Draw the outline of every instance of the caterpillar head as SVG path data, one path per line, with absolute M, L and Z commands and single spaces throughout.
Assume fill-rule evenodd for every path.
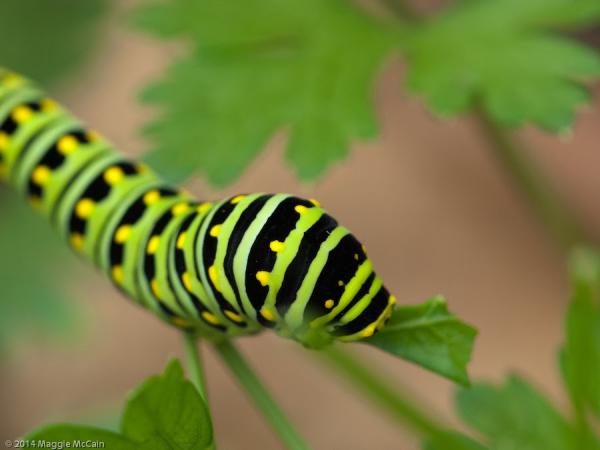
M 374 272 L 371 260 L 367 257 L 365 248 L 350 232 L 324 211 L 316 201 L 296 199 L 298 204 L 293 209 L 300 215 L 294 223 L 294 228 L 279 250 L 290 249 L 289 263 L 280 265 L 285 268 L 280 272 L 274 271 L 272 281 L 277 284 L 277 294 L 274 302 L 278 311 L 280 331 L 311 347 L 320 347 L 334 340 L 351 341 L 368 338 L 381 329 L 391 314 L 395 300 L 383 285 L 381 280 Z M 295 247 L 287 249 L 288 242 Z M 278 259 L 284 252 L 279 251 Z

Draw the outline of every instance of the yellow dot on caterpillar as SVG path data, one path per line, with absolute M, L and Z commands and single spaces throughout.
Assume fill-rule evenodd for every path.
M 42 202 L 40 197 L 38 196 L 33 196 L 29 198 L 29 202 L 32 208 L 37 209 L 39 209 L 41 206 Z
M 203 214 L 210 210 L 212 206 L 212 203 L 206 202 L 201 204 L 200 204 L 197 209 L 197 211 L 201 214 Z
M 390 305 L 391 305 L 395 304 L 397 300 L 396 301 L 396 297 L 392 295 L 393 296 L 390 296 L 388 301 Z
M 305 213 L 306 212 L 308 208 L 302 205 L 298 205 L 294 208 L 297 213 L 301 215 Z
M 203 313 L 202 311 L 201 317 L 209 323 L 215 325 L 219 325 L 220 323 L 216 316 L 209 312 L 205 311 Z
M 69 240 L 70 244 L 75 250 L 79 251 L 83 248 L 84 240 L 82 235 L 78 233 L 72 233 Z
M 39 185 L 43 185 L 47 183 L 51 175 L 51 170 L 47 166 L 41 165 L 35 168 L 32 174 L 32 179 L 35 184 Z
M 314 206 L 319 207 L 321 207 L 321 205 L 319 201 L 313 198 L 309 199 L 309 203 L 310 201 Z
M 88 198 L 84 198 L 79 200 L 75 208 L 75 212 L 77 216 L 81 219 L 87 219 L 91 216 L 94 211 L 96 205 L 94 201 Z
M 277 240 L 270 242 L 270 249 L 274 252 L 278 253 L 284 250 L 284 244 L 281 242 Z
M 213 265 L 209 267 L 208 272 L 209 277 L 213 285 L 217 291 L 220 291 L 219 284 L 219 282 L 217 270 L 215 265 Z
M 338 284 L 337 282 L 338 286 L 340 286 L 340 287 L 344 286 L 344 284 L 343 280 L 338 280 Z
M 179 236 L 176 243 L 177 248 L 181 250 L 182 249 L 184 248 L 185 244 L 186 237 L 186 233 L 184 232 L 179 235 Z
M 241 316 L 235 312 L 230 310 L 225 310 L 224 313 L 227 317 L 233 321 L 240 323 L 244 321 L 242 316 Z
M 9 142 L 9 138 L 8 134 L 2 131 L 0 131 L 0 152 L 4 151 L 8 146 Z
M 361 246 L 363 253 L 366 253 L 366 248 L 364 244 L 362 245 Z
M 210 236 L 215 237 L 217 237 L 219 234 L 221 228 L 221 224 L 217 224 L 219 225 L 214 225 L 210 230 L 209 232 Z
M 359 260 L 359 256 L 358 253 L 355 253 L 354 255 L 354 259 L 358 261 Z
M 125 243 L 129 238 L 131 234 L 132 230 L 132 229 L 131 225 L 122 225 L 116 230 L 114 240 L 116 243 L 121 244 Z
M 111 167 L 104 172 L 104 179 L 106 183 L 112 186 L 118 184 L 125 177 L 125 173 L 123 171 L 120 167 Z
M 335 303 L 333 299 L 329 299 L 325 301 L 324 305 L 326 309 L 330 309 L 333 308 L 334 304 Z
M 261 307 L 260 313 L 264 318 L 270 321 L 273 321 L 275 316 L 274 315 L 272 311 L 265 307 L 263 307 L 262 309 Z
M 246 197 L 246 195 L 239 195 L 231 199 L 231 204 L 236 204 L 238 203 Z
M 256 274 L 256 278 L 260 283 L 263 286 L 267 286 L 269 282 L 270 278 L 270 272 L 264 271 L 258 271 Z
M 171 211 L 174 216 L 176 216 L 180 215 L 184 213 L 188 210 L 189 206 L 187 203 L 179 203 L 173 207 Z
M 148 206 L 152 205 L 157 202 L 160 198 L 160 192 L 157 190 L 151 190 L 145 194 L 143 198 L 143 202 Z
M 193 290 L 192 287 L 191 278 L 188 272 L 184 272 L 182 276 L 182 280 L 184 285 L 186 289 L 190 292 Z
M 43 99 L 41 103 L 41 107 L 42 111 L 46 112 L 51 111 L 55 109 L 57 105 L 56 104 L 52 99 Z
M 376 326 L 375 324 L 371 324 L 362 331 L 361 334 L 362 337 L 368 337 L 372 336 L 375 332 L 376 330 Z
M 118 265 L 112 268 L 112 276 L 113 280 L 119 284 L 122 284 L 124 280 L 124 274 L 122 266 Z
M 67 155 L 72 154 L 76 150 L 79 145 L 79 143 L 75 137 L 71 135 L 65 135 L 58 140 L 57 147 L 58 151 L 63 155 Z
M 153 279 L 151 282 L 151 288 L 153 293 L 156 298 L 160 299 L 161 295 L 160 291 L 160 287 L 157 279 Z
M 90 130 L 86 133 L 87 140 L 88 139 L 91 143 L 100 139 L 100 135 L 96 131 Z
M 170 319 L 171 323 L 176 326 L 182 328 L 186 328 L 192 326 L 191 322 L 183 318 L 179 317 L 174 317 Z
M 22 79 L 19 75 L 18 75 L 14 73 L 10 73 L 6 75 L 5 75 L 4 79 L 0 80 L 9 87 L 14 86 L 23 80 Z
M 29 107 L 25 106 L 18 106 L 18 107 L 14 109 L 11 115 L 14 121 L 18 123 L 19 124 L 27 121 L 32 117 L 33 113 L 33 112 Z
M 160 236 L 156 235 L 155 235 L 150 238 L 150 239 L 147 246 L 147 253 L 151 255 L 155 254 L 159 246 L 160 242 Z

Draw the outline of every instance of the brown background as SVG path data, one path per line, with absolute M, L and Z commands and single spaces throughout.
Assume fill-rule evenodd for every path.
M 429 115 L 419 100 L 408 96 L 401 88 L 402 62 L 393 60 L 381 76 L 375 96 L 383 133 L 376 142 L 355 145 L 351 157 L 313 185 L 300 185 L 283 159 L 283 136 L 278 136 L 235 185 L 220 193 L 198 180 L 190 188 L 201 197 L 216 198 L 234 192 L 261 191 L 286 191 L 318 198 L 326 208 L 364 241 L 380 274 L 401 302 L 414 303 L 440 292 L 447 296 L 454 311 L 481 330 L 470 371 L 475 379 L 499 381 L 512 370 L 530 377 L 559 404 L 565 404 L 554 357 L 562 338 L 562 319 L 568 292 L 561 255 L 498 165 L 486 141 L 471 120 L 439 121 Z M 0 439 L 16 437 L 42 422 L 102 417 L 119 409 L 125 395 L 145 377 L 160 372 L 169 357 L 182 355 L 179 335 L 127 301 L 95 274 L 82 283 L 74 282 L 70 289 L 84 311 L 85 325 L 76 342 L 24 342 L 0 368 Z M 319 365 L 299 346 L 268 334 L 240 340 L 240 346 L 311 444 L 318 449 L 418 449 L 414 435 L 391 422 Z M 158 76 L 174 52 L 113 25 L 96 58 L 74 83 L 55 94 L 132 156 L 148 146 L 139 137 L 138 129 L 153 113 L 135 102 L 136 91 L 149 80 Z M 600 191 L 599 115 L 597 94 L 593 107 L 582 111 L 572 135 L 557 138 L 527 129 L 520 136 L 535 148 L 537 159 L 555 179 L 561 191 L 593 230 L 600 224 L 600 207 L 596 200 Z M 281 446 L 215 357 L 206 351 L 206 367 L 219 449 L 277 449 Z M 373 350 L 363 354 L 374 367 L 456 423 L 451 407 L 452 385 L 438 377 Z

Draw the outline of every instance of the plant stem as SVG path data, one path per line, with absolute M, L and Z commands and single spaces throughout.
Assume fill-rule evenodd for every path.
M 579 223 L 574 219 L 574 215 L 553 187 L 552 183 L 535 165 L 528 155 L 527 149 L 522 148 L 510 137 L 509 133 L 498 127 L 484 111 L 479 110 L 476 116 L 478 124 L 484 135 L 495 151 L 496 156 L 513 178 L 528 199 L 535 212 L 561 246 L 563 250 L 567 251 L 586 240 L 585 235 Z
M 392 417 L 422 436 L 433 436 L 443 432 L 444 426 L 425 412 L 427 408 L 419 407 L 395 382 L 394 385 L 374 373 L 373 368 L 364 366 L 347 352 L 340 349 L 334 345 L 329 349 L 319 352 L 320 356 L 339 374 L 345 378 L 365 394 L 376 404 L 387 411 Z
M 214 345 L 217 352 L 240 384 L 251 398 L 288 449 L 295 450 L 306 450 L 309 448 L 288 420 L 281 409 L 275 402 L 269 393 L 241 354 L 231 341 L 227 340 Z
M 206 403 L 208 404 L 208 400 L 205 385 L 205 380 L 203 372 L 203 368 L 199 352 L 199 339 L 193 333 L 185 332 L 184 333 L 185 350 L 189 373 L 190 380 L 195 386 Z
M 183 332 L 185 352 L 189 374 L 189 378 L 196 388 L 206 405 L 206 409 L 208 413 L 210 422 L 212 424 L 212 420 L 205 382 L 202 362 L 200 356 L 199 346 L 200 342 L 199 338 L 194 333 L 188 332 Z M 216 442 L 214 440 L 206 450 L 216 450 Z

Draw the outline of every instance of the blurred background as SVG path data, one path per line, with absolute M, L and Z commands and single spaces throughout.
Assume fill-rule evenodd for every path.
M 499 381 L 510 371 L 526 375 L 561 405 L 566 404 L 560 385 L 555 353 L 562 340 L 562 319 L 569 293 L 562 255 L 499 164 L 471 118 L 442 121 L 431 116 L 420 101 L 402 91 L 403 64 L 394 59 L 380 75 L 374 95 L 382 132 L 375 142 L 353 145 L 351 156 L 313 184 L 299 183 L 283 157 L 283 135 L 278 135 L 236 183 L 220 191 L 195 177 L 188 187 L 201 198 L 212 199 L 239 192 L 280 191 L 315 197 L 365 243 L 378 271 L 401 303 L 416 303 L 441 292 L 457 315 L 475 325 L 480 331 L 470 372 L 473 378 Z M 24 286 L 0 291 L 4 327 L 13 328 L 2 346 L 0 365 L 0 439 L 16 438 L 44 422 L 69 421 L 114 426 L 126 393 L 148 376 L 161 372 L 168 358 L 183 354 L 179 335 L 117 293 L 108 282 L 73 257 L 30 251 L 15 259 L 15 240 L 7 234 L 13 212 L 14 194 L 0 190 L 1 256 L 0 284 Z M 373 408 L 334 375 L 315 362 L 313 355 L 296 344 L 265 333 L 257 337 L 240 339 L 239 345 L 301 431 L 316 449 L 418 449 L 417 439 Z M 157 112 L 135 101 L 140 88 L 160 75 L 178 51 L 127 29 L 123 16 L 134 2 L 121 1 L 99 11 L 95 43 L 81 50 L 90 53 L 84 66 L 65 78 L 50 76 L 52 94 L 113 141 L 127 155 L 139 155 L 150 146 L 138 131 Z M 590 230 L 600 229 L 600 208 L 598 204 L 600 155 L 600 90 L 595 88 L 593 105 L 580 111 L 573 133 L 557 137 L 527 128 L 518 135 L 535 150 L 534 156 L 551 177 Z M 218 444 L 221 449 L 279 449 L 281 445 L 209 349 L 205 349 L 206 370 Z M 358 348 L 371 365 L 456 424 L 451 404 L 454 386 L 441 378 L 375 350 Z M 66 300 L 50 304 L 33 304 L 20 311 L 29 282 L 37 277 L 38 258 L 50 261 Z M 27 215 L 37 228 L 25 239 L 42 248 L 49 235 L 36 230 L 49 228 L 43 220 Z M 22 42 L 12 41 L 0 44 L 0 56 L 8 46 L 17 53 Z M 37 325 L 53 315 L 58 316 L 48 330 Z M 41 52 L 36 64 L 50 64 Z M 437 7 L 434 2 L 422 2 L 424 9 Z M 13 23 L 35 31 L 37 25 Z M 29 230 L 29 222 L 11 226 Z

